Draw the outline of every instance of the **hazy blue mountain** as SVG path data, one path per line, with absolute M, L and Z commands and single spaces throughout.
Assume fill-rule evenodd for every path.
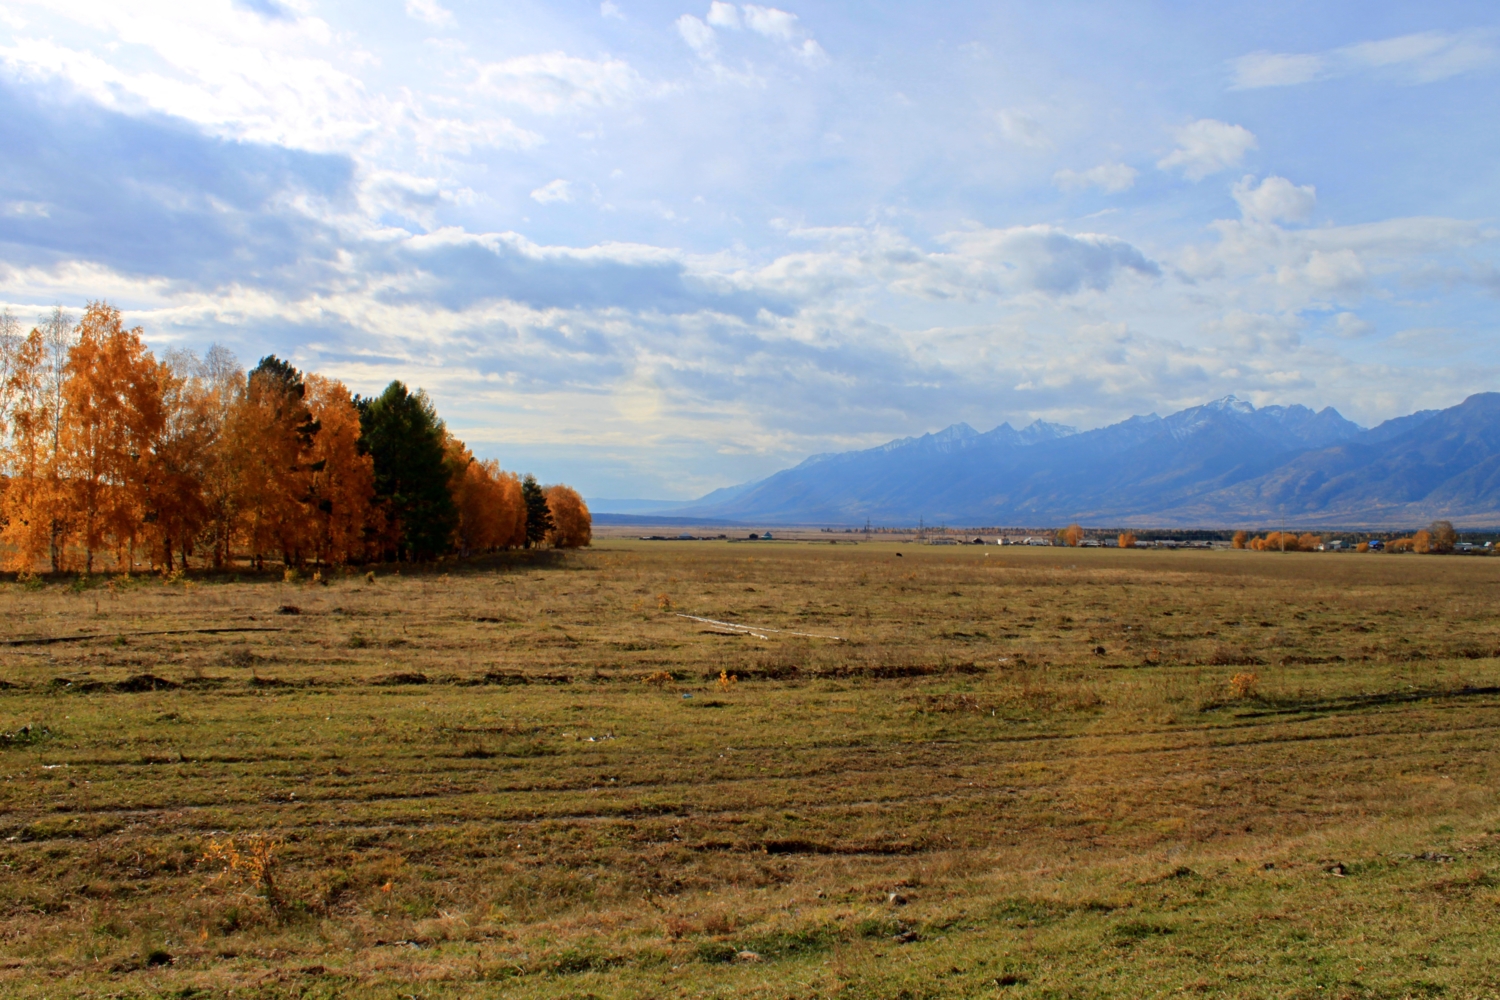
M 1187 507 L 1202 516 L 1218 510 L 1267 519 L 1280 517 L 1282 510 L 1302 523 L 1419 523 L 1439 517 L 1472 523 L 1500 524 L 1500 393 L 1476 394 L 1455 407 L 1398 418 L 1335 446 L 1300 454 L 1263 477 L 1206 495 Z M 1172 512 L 1184 517 L 1188 510 Z
M 1130 525 L 1275 523 L 1284 516 L 1305 523 L 1405 523 L 1441 515 L 1470 520 L 1500 511 L 1500 394 L 1480 394 L 1448 410 L 1416 413 L 1365 431 L 1330 407 L 1317 412 L 1301 405 L 1257 407 L 1231 396 L 1161 418 L 1153 413 L 1087 432 L 1039 422 L 1018 431 L 1006 423 L 982 434 L 966 424 L 860 451 L 819 455 L 759 481 L 721 490 L 671 511 L 674 516 L 750 522 L 847 524 L 917 522 L 975 525 L 1049 525 L 1075 520 L 1088 524 Z

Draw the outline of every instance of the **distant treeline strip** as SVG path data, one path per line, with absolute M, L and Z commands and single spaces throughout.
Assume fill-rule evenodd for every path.
M 396 559 L 420 560 L 515 547 L 588 545 L 592 520 L 579 494 L 565 485 L 546 487 L 477 458 L 444 427 L 427 395 L 394 381 L 375 398 L 352 396 L 343 384 L 269 356 L 247 374 L 230 351 L 215 345 L 204 358 L 174 350 L 159 361 L 144 345 L 141 328 L 124 329 L 118 309 L 95 301 L 75 326 L 60 307 L 23 337 L 13 316 L 0 315 L 0 546 L 6 567 L 17 572 L 95 570 L 103 555 L 127 571 L 140 559 L 161 570 L 188 569 L 190 556 L 219 569 L 247 559 L 259 568 L 270 558 L 289 568 Z

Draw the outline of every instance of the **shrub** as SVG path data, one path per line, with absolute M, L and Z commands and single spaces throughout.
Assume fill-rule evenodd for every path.
M 223 870 L 211 881 L 227 879 L 233 883 L 246 886 L 260 896 L 278 922 L 285 922 L 289 909 L 277 883 L 277 863 L 275 851 L 279 844 L 274 840 L 261 836 L 254 836 L 238 842 L 231 837 L 224 840 L 210 839 L 203 856 L 203 862 L 221 865 Z
M 1256 698 L 1258 686 L 1258 675 L 1253 672 L 1239 672 L 1228 681 L 1231 694 L 1235 699 L 1243 700 Z

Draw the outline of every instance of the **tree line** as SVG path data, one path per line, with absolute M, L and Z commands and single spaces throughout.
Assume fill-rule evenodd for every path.
M 1413 552 L 1421 554 L 1439 554 L 1453 552 L 1458 542 L 1458 534 L 1452 523 L 1446 520 L 1433 521 L 1427 529 L 1418 531 L 1410 536 L 1386 541 L 1380 544 L 1386 552 Z M 1237 531 L 1231 543 L 1234 548 L 1261 551 L 1314 551 L 1325 542 L 1320 536 L 1311 533 L 1279 532 L 1274 531 L 1259 537 L 1253 537 L 1245 531 Z M 1357 552 L 1367 552 L 1370 548 L 1369 541 L 1361 541 L 1354 547 Z
M 215 345 L 202 357 L 177 349 L 158 359 L 145 345 L 141 328 L 125 329 L 118 309 L 95 301 L 75 325 L 60 307 L 24 336 L 11 314 L 0 315 L 0 554 L 9 570 L 94 571 L 107 559 L 123 570 L 143 560 L 154 569 L 187 568 L 190 557 L 220 569 L 248 559 L 258 568 L 273 560 L 289 568 L 478 553 L 516 547 L 589 545 L 592 519 L 580 495 L 565 485 L 546 487 L 477 457 L 446 428 L 426 394 L 394 381 L 375 397 L 353 396 L 343 384 L 268 355 L 247 373 L 229 350 Z

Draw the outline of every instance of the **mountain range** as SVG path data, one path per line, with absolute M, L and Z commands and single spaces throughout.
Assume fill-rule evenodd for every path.
M 1447 409 L 1421 411 L 1366 430 L 1328 407 L 1317 412 L 1302 405 L 1257 407 L 1231 396 L 1164 417 L 1151 414 L 1087 432 L 1040 421 L 1018 430 L 1006 423 L 982 434 L 966 424 L 860 451 L 819 455 L 758 481 L 714 491 L 697 500 L 637 513 L 731 523 L 857 525 L 943 524 L 973 526 L 1050 526 L 1076 521 L 1087 526 L 1408 527 L 1442 517 L 1470 527 L 1500 525 L 1500 393 L 1481 393 Z

